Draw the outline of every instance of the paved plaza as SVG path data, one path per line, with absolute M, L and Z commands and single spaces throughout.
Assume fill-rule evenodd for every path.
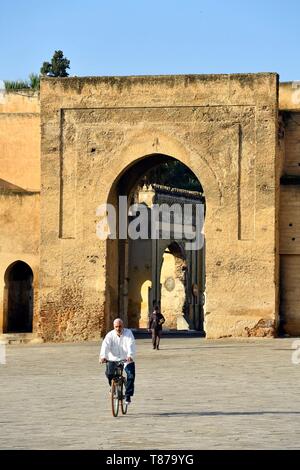
M 104 377 L 104 367 L 98 364 L 99 344 L 95 342 L 83 343 L 24 345 L 7 345 L 7 364 L 0 366 L 0 449 L 228 449 L 300 449 L 300 364 L 292 364 L 292 346 L 295 338 L 274 339 L 208 340 L 202 338 L 164 337 L 161 343 L 161 351 L 152 350 L 150 339 L 137 339 L 137 368 L 136 393 L 127 415 L 112 418 L 107 383 Z

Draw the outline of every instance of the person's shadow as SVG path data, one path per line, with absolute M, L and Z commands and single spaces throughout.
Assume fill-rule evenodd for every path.
M 184 417 L 191 416 L 251 416 L 276 415 L 300 415 L 300 411 L 230 411 L 226 412 L 222 411 L 191 411 L 183 412 L 177 411 L 179 412 L 172 412 L 150 413 L 139 413 L 139 415 L 149 416 L 149 415 L 153 416 L 162 417 L 175 417 L 180 416 Z

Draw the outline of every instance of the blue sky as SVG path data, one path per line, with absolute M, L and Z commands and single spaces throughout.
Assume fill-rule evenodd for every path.
M 15 0 L 11 2 L 1 2 L 0 15 L 0 79 L 26 79 L 31 72 L 38 72 L 43 61 L 52 59 L 53 51 L 60 48 L 71 62 L 70 74 L 79 76 L 98 75 L 188 74 L 215 73 L 279 72 L 281 81 L 300 80 L 299 38 L 300 24 L 300 0 L 294 0 L 197 0 Z

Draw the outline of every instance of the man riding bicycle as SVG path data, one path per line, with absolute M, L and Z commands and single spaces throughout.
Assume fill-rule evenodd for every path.
M 125 395 L 125 404 L 127 405 L 131 402 L 131 398 L 134 394 L 135 366 L 134 358 L 136 350 L 134 337 L 130 329 L 124 328 L 123 322 L 120 318 L 116 318 L 113 323 L 114 329 L 107 333 L 102 343 L 100 352 L 99 361 L 101 363 L 106 363 L 106 374 L 110 387 L 116 366 L 115 362 L 125 360 L 124 368 L 127 375 L 127 379 Z

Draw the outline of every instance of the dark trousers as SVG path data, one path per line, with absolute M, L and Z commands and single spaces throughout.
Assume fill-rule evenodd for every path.
M 162 330 L 154 329 L 152 329 L 152 342 L 153 348 L 159 347 L 160 340 L 162 332 Z
M 125 393 L 126 397 L 135 395 L 134 394 L 134 390 L 135 372 L 135 363 L 130 361 L 124 369 L 126 373 L 127 376 L 126 389 Z M 115 363 L 113 362 L 107 362 L 106 365 L 106 371 L 105 373 L 108 379 L 109 383 L 110 386 L 111 384 L 112 378 L 114 377 Z

